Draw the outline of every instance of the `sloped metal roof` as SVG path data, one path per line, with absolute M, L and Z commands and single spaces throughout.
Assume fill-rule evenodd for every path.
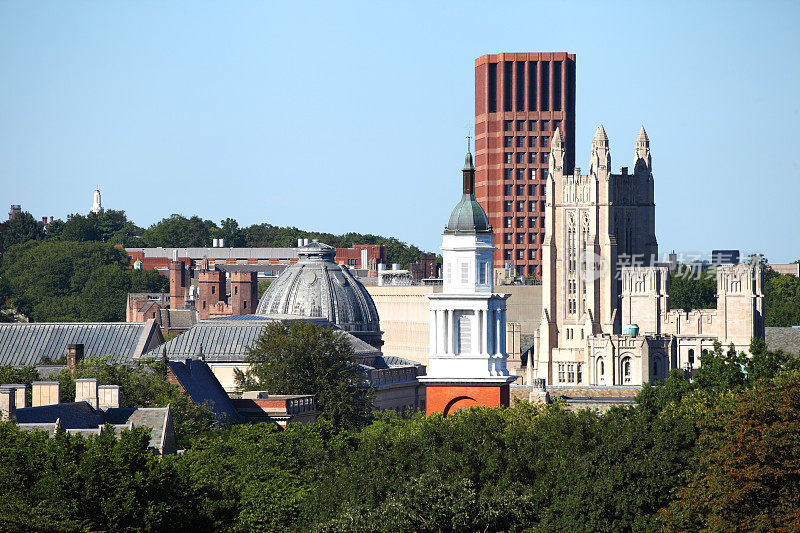
M 183 361 L 169 361 L 169 368 L 191 398 L 195 404 L 206 404 L 213 412 L 217 423 L 234 423 L 241 422 L 242 418 L 229 397 L 208 365 L 204 361 L 197 359 L 187 359 Z
M 25 366 L 38 364 L 46 355 L 54 360 L 66 355 L 68 344 L 84 344 L 84 356 L 109 356 L 110 361 L 116 363 L 128 362 L 141 356 L 145 350 L 160 342 L 161 338 L 153 321 L 141 323 L 20 323 L 0 324 L 0 365 Z

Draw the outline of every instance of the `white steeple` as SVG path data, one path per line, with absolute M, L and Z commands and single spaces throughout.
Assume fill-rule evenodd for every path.
M 454 209 L 443 235 L 442 247 L 443 259 L 443 292 L 427 295 L 430 301 L 430 346 L 427 382 L 442 380 L 500 381 L 506 383 L 514 380 L 506 368 L 506 300 L 508 296 L 493 293 L 493 259 L 494 249 L 493 234 L 483 209 L 474 197 L 474 168 L 471 154 L 468 153 L 463 171 L 463 192 L 461 200 Z
M 96 214 L 100 214 L 104 212 L 104 208 L 102 207 L 101 200 L 101 195 L 99 189 L 95 189 L 94 193 L 93 204 L 91 208 L 90 212 Z
M 609 140 L 602 125 L 600 125 L 597 130 L 592 142 L 589 174 L 594 175 L 601 170 L 610 172 L 611 166 L 611 161 L 609 145 Z

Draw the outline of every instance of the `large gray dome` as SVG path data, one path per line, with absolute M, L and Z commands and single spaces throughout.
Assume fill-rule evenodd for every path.
M 335 248 L 318 242 L 313 242 L 298 249 L 299 259 L 297 263 L 287 268 L 269 287 L 260 300 L 257 309 L 257 314 L 267 315 L 284 314 L 324 318 L 341 329 L 377 347 L 382 344 L 378 313 L 371 297 L 362 284 L 353 275 L 348 268 L 335 263 Z

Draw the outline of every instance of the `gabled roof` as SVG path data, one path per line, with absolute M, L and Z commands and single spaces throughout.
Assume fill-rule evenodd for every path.
M 149 447 L 161 453 L 171 453 L 170 447 L 174 447 L 174 434 L 172 434 L 170 407 L 154 407 L 150 408 L 110 408 L 103 411 L 106 422 L 117 426 L 123 426 L 128 425 L 133 428 L 146 427 L 151 429 Z
M 52 424 L 58 420 L 60 425 L 63 429 L 91 429 L 104 425 L 105 421 L 102 411 L 96 410 L 85 401 L 65 403 L 23 408 L 16 410 L 16 421 L 21 424 Z
M 169 368 L 195 404 L 206 404 L 214 413 L 217 423 L 235 423 L 241 421 L 241 417 L 224 389 L 205 361 L 198 359 L 187 359 L 183 361 L 168 361 Z
M 66 355 L 68 344 L 84 344 L 84 356 L 110 356 L 110 361 L 116 363 L 125 363 L 141 357 L 143 353 L 163 342 L 160 331 L 153 320 L 139 323 L 14 323 L 0 324 L 0 365 L 23 366 L 38 364 L 43 357 L 47 356 L 54 360 Z

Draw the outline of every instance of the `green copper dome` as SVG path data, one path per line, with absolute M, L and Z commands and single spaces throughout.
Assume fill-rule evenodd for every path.
M 463 175 L 463 196 L 452 212 L 448 223 L 445 229 L 445 233 L 460 234 L 491 233 L 491 228 L 485 211 L 477 201 L 474 194 L 474 176 L 475 170 L 471 153 L 467 152 L 465 159 L 465 165 L 462 171 Z

